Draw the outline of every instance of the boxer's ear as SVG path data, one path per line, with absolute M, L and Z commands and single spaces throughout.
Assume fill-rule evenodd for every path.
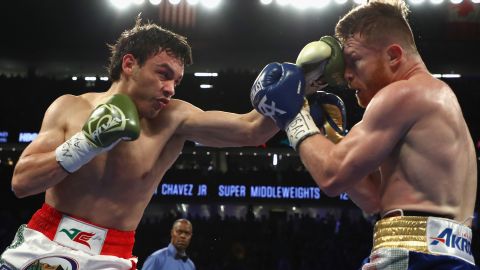
M 135 66 L 137 62 L 135 58 L 132 54 L 125 54 L 122 59 L 122 69 L 124 73 L 128 75 L 132 75 L 135 71 Z
M 389 65 L 393 70 L 396 70 L 399 66 L 402 60 L 404 54 L 404 50 L 403 49 L 400 45 L 396 44 L 390 44 L 386 49 L 386 53 Z

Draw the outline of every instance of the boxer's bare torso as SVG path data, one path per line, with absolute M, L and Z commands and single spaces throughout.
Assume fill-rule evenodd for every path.
M 261 115 L 253 110 L 244 114 L 238 114 L 219 111 L 204 111 L 187 102 L 173 99 L 174 89 L 183 76 L 183 63 L 170 54 L 161 51 L 145 62 L 144 66 L 132 65 L 129 73 L 118 82 L 114 82 L 108 91 L 101 93 L 87 93 L 80 96 L 64 95 L 51 104 L 45 115 L 39 135 L 25 150 L 17 163 L 11 185 L 19 198 L 46 191 L 45 202 L 65 213 L 86 219 L 92 223 L 121 230 L 135 230 L 149 201 L 165 173 L 178 157 L 186 140 L 196 141 L 204 145 L 218 147 L 254 145 L 262 144 L 278 131 L 272 120 Z M 129 95 L 138 109 L 141 130 L 139 138 L 134 141 L 122 141 L 112 149 L 97 156 L 72 174 L 68 174 L 56 161 L 55 149 L 73 135 L 81 130 L 93 109 L 116 93 L 121 93 Z

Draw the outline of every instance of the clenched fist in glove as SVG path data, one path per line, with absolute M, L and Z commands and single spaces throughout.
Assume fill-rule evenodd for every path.
M 296 65 L 300 67 L 305 75 L 306 85 L 306 95 L 309 95 L 328 86 L 332 87 L 345 85 L 344 76 L 345 66 L 341 44 L 332 36 L 323 36 L 320 40 L 308 43 L 300 52 L 296 61 Z
M 310 136 L 321 133 L 334 143 L 338 143 L 342 139 L 346 132 L 346 112 L 344 104 L 341 98 L 329 92 L 319 91 L 309 96 L 307 101 L 306 98 L 302 108 L 293 120 L 289 124 L 285 130 L 291 146 L 297 150 L 301 142 Z
M 336 144 L 346 135 L 346 111 L 344 103 L 342 99 L 336 95 L 325 91 L 318 91 L 308 97 L 308 100 L 311 107 L 311 115 L 315 122 L 321 129 L 323 134 L 331 141 Z
M 99 154 L 109 150 L 115 146 L 121 140 L 134 140 L 138 138 L 140 133 L 140 123 L 136 107 L 132 100 L 127 96 L 122 94 L 116 94 L 103 104 L 95 108 L 81 130 L 57 148 L 55 152 L 57 161 L 67 171 L 71 173 L 77 170 Z
M 270 63 L 262 70 L 256 79 L 252 87 L 250 96 L 252 105 L 257 111 L 265 116 L 271 117 L 279 128 L 284 129 L 289 122 L 293 119 L 300 110 L 304 101 L 304 96 L 305 82 L 303 73 L 298 66 L 290 63 Z

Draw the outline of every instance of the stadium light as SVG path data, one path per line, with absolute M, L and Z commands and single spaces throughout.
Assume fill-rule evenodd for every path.
M 141 5 L 146 1 L 144 0 L 132 0 L 133 3 L 137 5 Z
M 155 5 L 159 5 L 160 4 L 162 0 L 149 0 L 150 4 Z
M 297 9 L 304 10 L 310 7 L 310 1 L 306 0 L 298 0 L 294 2 L 291 2 L 292 6 Z
M 311 8 L 322 8 L 326 6 L 330 3 L 330 0 L 300 0 L 296 1 L 290 1 L 289 4 L 291 4 L 294 8 L 302 10 L 305 10 Z M 282 5 L 287 5 L 288 0 L 287 2 L 283 3 L 278 3 Z
M 209 84 L 202 84 L 201 83 L 200 88 L 204 89 L 208 89 L 213 88 L 213 85 Z
M 202 5 L 207 8 L 210 9 L 211 9 L 215 8 L 219 6 L 221 2 L 221 0 L 201 0 Z
M 348 1 L 346 0 L 336 0 L 334 1 L 338 4 L 344 4 Z
M 451 73 L 449 74 L 432 74 L 433 77 L 438 78 L 460 78 L 462 77 L 461 74 Z
M 353 0 L 353 2 L 360 5 L 363 4 L 367 3 L 367 1 L 365 0 Z
M 449 1 L 453 4 L 459 4 L 463 2 L 463 0 L 451 0 Z
M 173 5 L 178 5 L 180 2 L 180 0 L 169 0 L 169 3 Z
M 127 8 L 130 4 L 131 2 L 128 0 L 110 0 L 110 3 L 115 7 L 119 9 L 123 9 Z
M 213 73 L 205 72 L 195 72 L 194 75 L 196 77 L 217 77 L 218 75 L 218 73 L 214 72 Z
M 188 4 L 193 6 L 197 5 L 200 1 L 201 0 L 187 0 L 187 2 Z
M 290 2 L 289 0 L 276 0 L 276 3 L 281 6 L 285 6 L 291 3 Z
M 471 0 L 473 4 L 474 3 L 476 4 L 480 3 L 480 0 Z
M 435 5 L 438 5 L 443 3 L 443 0 L 430 0 L 431 3 Z
M 317 1 L 313 1 L 312 3 L 312 7 L 317 8 L 323 8 L 329 5 L 331 1 L 332 0 L 319 0 Z M 345 1 L 346 3 L 346 0 Z
M 274 1 L 272 0 L 260 0 L 261 4 L 266 5 L 268 5 L 272 3 Z
M 417 5 L 422 4 L 426 1 L 424 0 L 409 0 L 409 3 L 413 5 Z
M 459 74 L 442 74 L 442 78 L 459 78 L 462 76 Z

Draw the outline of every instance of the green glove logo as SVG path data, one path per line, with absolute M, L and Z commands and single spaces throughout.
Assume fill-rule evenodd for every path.
M 83 129 L 86 137 L 93 143 L 98 146 L 106 146 L 112 143 L 112 139 L 116 136 L 109 135 L 109 133 L 120 132 L 124 131 L 128 120 L 123 112 L 120 108 L 115 105 L 111 104 L 102 104 L 95 109 Z

